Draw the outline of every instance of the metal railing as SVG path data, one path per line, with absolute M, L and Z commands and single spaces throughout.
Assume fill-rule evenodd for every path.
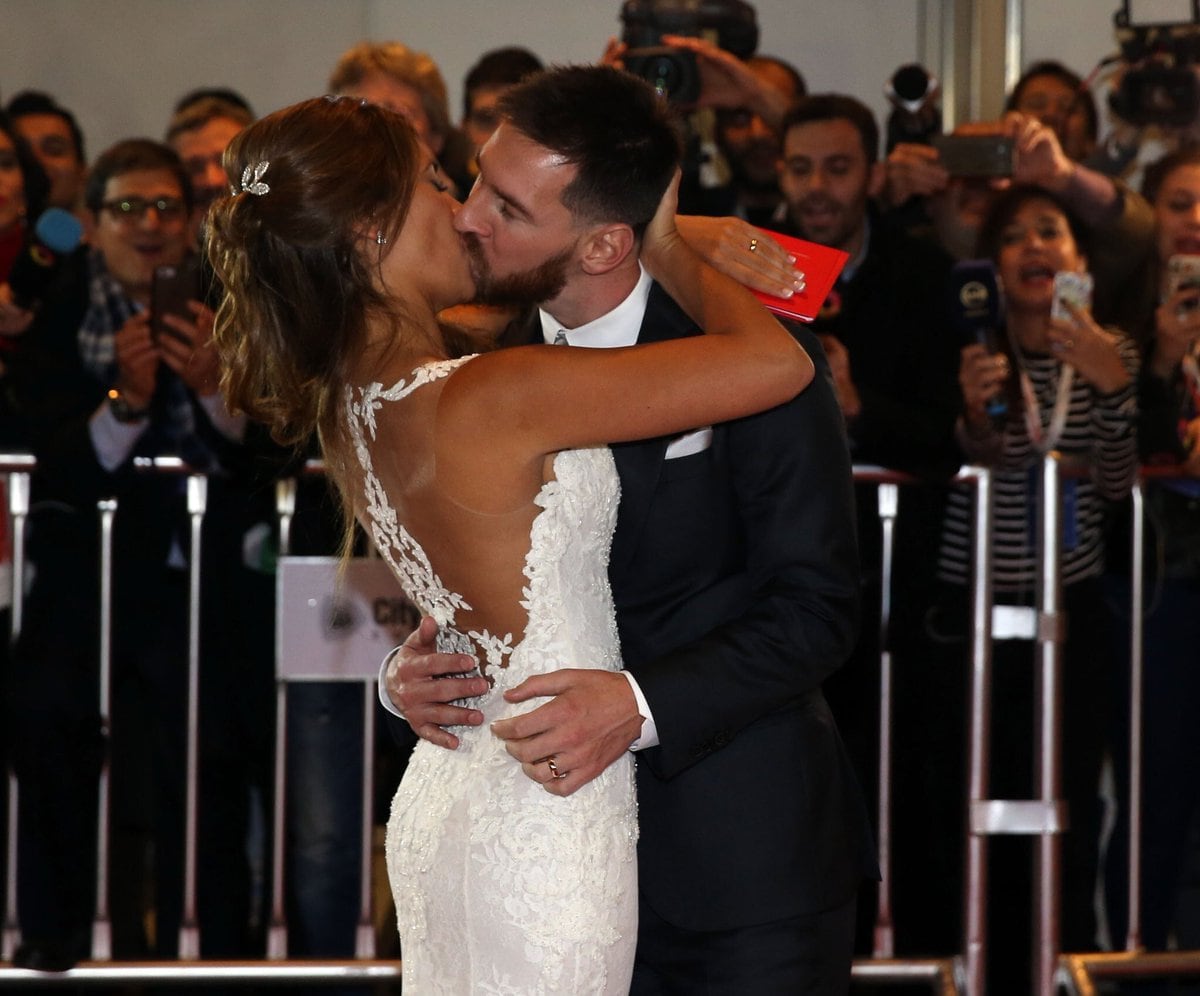
M 964 948 L 958 956 L 943 958 L 896 958 L 891 885 L 893 864 L 891 822 L 893 671 L 890 645 L 895 531 L 900 487 L 921 486 L 908 476 L 873 467 L 855 467 L 856 482 L 877 484 L 882 539 L 878 823 L 881 872 L 871 957 L 854 962 L 853 979 L 862 983 L 928 983 L 934 992 L 984 994 L 987 959 L 987 839 L 998 832 L 1037 836 L 1037 903 L 1035 991 L 1042 995 L 1060 984 L 1084 996 L 1094 991 L 1093 979 L 1200 973 L 1200 954 L 1140 954 L 1139 892 L 1141 688 L 1141 570 L 1144 549 L 1142 480 L 1134 486 L 1132 633 L 1133 680 L 1131 754 L 1130 924 L 1125 954 L 1061 954 L 1058 947 L 1060 835 L 1065 823 L 1061 793 L 1061 583 L 1059 575 L 1058 461 L 1048 458 L 1043 467 L 1044 514 L 1040 515 L 1043 570 L 1036 610 L 993 605 L 991 589 L 992 475 L 986 468 L 965 467 L 955 479 L 974 488 L 974 530 L 971 596 L 970 723 Z M 199 959 L 199 931 L 195 912 L 196 701 L 199 648 L 200 537 L 206 509 L 206 478 L 174 457 L 138 461 L 142 472 L 185 475 L 192 535 L 188 647 L 188 708 L 185 893 L 178 962 L 113 962 L 107 896 L 107 767 L 101 774 L 97 893 L 90 962 L 56 975 L 0 966 L 0 984 L 100 984 L 163 981 L 337 982 L 395 980 L 401 974 L 398 960 L 376 961 L 370 901 L 371 808 L 364 805 L 362 899 L 354 960 L 288 960 L 283 895 L 284 778 L 286 725 L 285 681 L 278 681 L 271 906 L 265 961 L 221 962 Z M 1015 637 L 1038 642 L 1043 706 L 1037 721 L 1038 798 L 1021 801 L 988 799 L 992 639 Z M 0 473 L 7 473 L 13 560 L 13 637 L 22 632 L 25 536 L 32 457 L 0 455 Z M 98 504 L 102 556 L 99 714 L 106 725 L 110 714 L 112 525 L 117 503 L 106 499 Z M 4 922 L 1 955 L 9 963 L 19 941 L 16 899 L 16 817 L 19 800 L 16 779 L 10 772 Z M 374 683 L 364 681 L 364 798 L 369 797 L 372 773 Z M 283 481 L 277 491 L 281 556 L 288 555 L 296 481 Z M 321 474 L 321 463 L 312 461 L 305 472 Z

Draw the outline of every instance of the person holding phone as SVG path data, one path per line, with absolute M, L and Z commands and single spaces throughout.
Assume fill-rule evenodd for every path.
M 273 663 L 271 640 L 252 644 L 250 618 L 270 605 L 271 579 L 242 569 L 242 538 L 255 523 L 273 521 L 268 490 L 257 488 L 254 434 L 243 417 L 231 414 L 217 392 L 217 359 L 210 342 L 213 312 L 196 298 L 160 318 L 166 334 L 151 336 L 152 277 L 159 266 L 178 266 L 187 258 L 192 195 L 187 175 L 175 152 L 158 142 L 120 141 L 96 159 L 85 190 L 89 243 L 66 260 L 13 361 L 11 388 L 32 428 L 31 446 L 38 461 L 29 552 L 36 569 L 14 658 L 6 719 L 21 796 L 19 828 L 21 966 L 60 969 L 87 955 L 96 880 L 97 773 L 108 749 L 98 715 L 99 580 L 97 501 L 115 497 L 112 654 L 113 944 L 116 957 L 146 956 L 150 945 L 139 904 L 146 890 L 154 890 L 159 955 L 175 953 L 182 906 L 184 760 L 190 534 L 186 491 L 180 478 L 138 473 L 134 458 L 176 455 L 210 476 L 204 525 L 199 814 L 199 909 L 204 953 L 234 957 L 249 954 L 250 869 L 245 850 L 251 782 L 268 778 Z M 154 883 L 144 881 L 152 853 Z
M 1200 804 L 1196 711 L 1200 704 L 1196 648 L 1200 643 L 1196 608 L 1200 585 L 1200 516 L 1200 256 L 1200 148 L 1190 147 L 1174 151 L 1146 167 L 1143 191 L 1153 206 L 1156 219 L 1155 253 L 1147 270 L 1141 320 L 1135 329 L 1145 357 L 1138 382 L 1140 455 L 1144 465 L 1172 469 L 1178 474 L 1148 481 L 1145 493 L 1146 551 L 1143 627 L 1143 723 L 1150 732 L 1142 741 L 1141 940 L 1149 952 L 1166 950 L 1176 922 L 1189 844 L 1188 829 Z M 1128 920 L 1128 709 L 1115 712 L 1113 741 L 1119 809 L 1106 872 L 1108 914 L 1115 945 L 1124 941 Z M 1122 562 L 1111 571 L 1115 604 L 1125 616 L 1130 606 L 1130 569 Z M 1127 666 L 1118 674 L 1122 701 L 1127 701 Z
M 993 468 L 993 593 L 998 604 L 1035 605 L 1041 457 L 1053 449 L 1062 455 L 1063 595 L 1067 620 L 1063 662 L 1063 782 L 1071 823 L 1063 844 L 1062 950 L 1096 949 L 1093 907 L 1099 843 L 1099 773 L 1106 745 L 1104 724 L 1112 664 L 1112 627 L 1101 589 L 1106 511 L 1127 495 L 1137 467 L 1136 437 L 1138 352 L 1134 341 L 1115 328 L 1102 327 L 1092 317 L 1081 292 L 1089 284 L 1083 227 L 1059 200 L 1038 187 L 1018 186 L 1001 193 L 983 222 L 978 253 L 994 261 L 1002 285 L 1007 337 L 999 354 L 973 343 L 962 348 L 959 379 L 964 401 L 956 432 L 964 461 Z M 960 718 L 965 711 L 966 589 L 971 575 L 972 491 L 960 486 L 951 492 L 938 557 L 938 575 L 945 588 L 928 623 L 934 649 L 941 648 L 943 687 L 930 705 L 931 748 L 947 768 L 941 781 L 962 786 Z M 991 798 L 1033 798 L 1033 655 L 1029 641 L 1006 641 L 994 646 Z M 1013 992 L 1029 986 L 1028 938 L 1021 935 L 1027 919 L 994 916 L 990 960 L 998 992 Z M 992 894 L 1004 893 L 1015 909 L 1028 908 L 1028 840 L 995 837 L 990 843 Z M 933 827 L 961 826 L 961 800 L 942 798 L 934 804 Z M 1003 392 L 1008 412 L 999 425 L 989 412 L 989 402 Z M 961 856 L 961 838 L 940 842 Z

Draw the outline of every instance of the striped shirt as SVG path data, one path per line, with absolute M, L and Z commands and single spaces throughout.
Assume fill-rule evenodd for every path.
M 1063 455 L 1063 495 L 1074 489 L 1073 513 L 1065 496 L 1063 511 L 1064 545 L 1061 574 L 1064 585 L 1101 573 L 1104 564 L 1103 533 L 1106 505 L 1127 496 L 1138 467 L 1136 428 L 1136 377 L 1140 359 L 1135 343 L 1121 334 L 1118 343 L 1122 363 L 1130 373 L 1130 384 L 1111 395 L 1102 395 L 1076 373 L 1072 384 L 1064 429 L 1055 449 Z M 1038 575 L 1037 554 L 1038 490 L 1040 475 L 1041 453 L 1031 441 L 1020 406 L 1012 406 L 1003 431 L 1003 443 L 998 460 L 993 464 L 993 591 L 1024 592 L 1034 590 Z M 974 487 L 959 484 L 950 490 L 938 558 L 938 577 L 951 583 L 965 585 L 971 576 Z M 1050 355 L 1027 355 L 1022 359 L 1038 401 L 1042 425 L 1049 425 L 1062 365 Z

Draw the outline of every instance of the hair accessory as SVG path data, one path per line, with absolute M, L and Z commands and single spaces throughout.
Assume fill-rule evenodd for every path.
M 377 245 L 383 246 L 388 244 L 388 240 L 385 235 L 382 229 L 377 231 L 376 240 Z
M 252 167 L 248 164 L 243 172 L 241 180 L 241 190 L 259 196 L 269 193 L 270 189 L 269 185 L 261 180 L 269 166 L 270 162 L 265 160 L 259 162 Z

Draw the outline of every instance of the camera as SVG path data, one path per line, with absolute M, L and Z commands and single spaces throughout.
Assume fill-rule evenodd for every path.
M 1130 9 L 1130 0 L 1125 0 L 1114 16 L 1114 26 L 1122 57 L 1128 67 L 1117 88 L 1109 97 L 1109 106 L 1115 114 L 1135 125 L 1187 126 L 1195 122 L 1200 114 L 1200 78 L 1195 70 L 1200 58 L 1200 5 L 1193 0 L 1191 21 L 1135 24 Z
M 626 70 L 650 83 L 662 95 L 679 104 L 694 104 L 700 97 L 700 76 L 695 54 L 660 44 L 663 34 L 706 38 L 743 60 L 755 53 L 759 36 L 755 9 L 741 0 L 625 0 L 621 8 L 622 40 L 628 47 L 624 60 Z

